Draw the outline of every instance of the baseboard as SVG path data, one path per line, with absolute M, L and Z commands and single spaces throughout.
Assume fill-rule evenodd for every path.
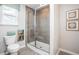
M 59 49 L 56 54 L 57 56 L 61 50 L 62 51 L 63 51 L 72 55 L 79 55 L 79 54 L 73 52 L 65 49 L 59 48 Z
M 59 53 L 61 50 L 61 48 L 59 48 L 56 54 L 57 55 L 59 55 Z

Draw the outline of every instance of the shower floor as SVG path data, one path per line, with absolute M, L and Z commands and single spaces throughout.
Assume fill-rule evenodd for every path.
M 50 45 L 39 41 L 36 41 L 36 47 L 44 51 L 49 53 L 50 50 L 49 49 L 50 47 L 48 46 Z M 35 41 L 28 43 L 32 45 L 35 46 Z

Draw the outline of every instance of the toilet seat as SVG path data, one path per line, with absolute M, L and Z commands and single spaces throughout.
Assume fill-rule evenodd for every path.
M 20 48 L 19 44 L 11 44 L 10 46 L 9 44 L 7 48 L 9 52 L 17 52 Z

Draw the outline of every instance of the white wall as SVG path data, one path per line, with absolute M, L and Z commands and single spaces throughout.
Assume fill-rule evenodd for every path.
M 59 44 L 60 34 L 59 35 L 60 31 L 59 33 L 60 29 L 59 25 L 60 19 L 60 15 L 59 17 L 60 13 L 60 5 L 54 5 L 54 54 L 56 54 L 59 48 Z
M 54 50 L 54 20 L 55 22 L 54 17 L 54 5 L 52 3 L 50 6 L 50 54 L 53 55 L 55 51 Z
M 60 24 L 59 26 L 60 22 L 60 15 L 59 17 L 60 13 L 60 5 L 50 5 L 50 54 L 51 54 L 55 55 L 57 52 L 60 46 L 59 47 L 60 34 L 59 35 L 60 31 Z
M 20 8 L 18 20 L 19 27 L 18 28 L 18 29 L 22 30 L 20 29 L 25 29 L 25 5 L 20 5 Z
M 16 32 L 18 28 L 18 26 L 10 26 L 4 25 L 0 25 L 0 36 L 2 36 L 2 37 L 8 34 L 7 33 L 7 32 L 14 31 Z
M 67 3 L 67 5 L 65 4 L 63 5 L 61 5 L 60 12 L 60 26 L 61 30 L 60 28 L 61 41 L 60 44 L 61 42 L 60 46 L 61 44 L 60 48 L 62 48 L 76 53 L 79 53 L 79 31 L 66 31 L 66 11 L 74 9 L 78 9 L 79 8 L 79 4 L 72 4 L 68 5 Z

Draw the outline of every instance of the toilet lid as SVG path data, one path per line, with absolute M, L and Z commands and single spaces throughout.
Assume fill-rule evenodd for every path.
M 11 50 L 20 48 L 19 44 L 12 44 L 8 46 L 9 47 L 7 48 Z

